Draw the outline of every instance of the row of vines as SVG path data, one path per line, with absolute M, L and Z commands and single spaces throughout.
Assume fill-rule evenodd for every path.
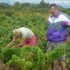
M 0 61 L 1 59 L 0 64 L 2 61 L 3 65 L 3 68 L 5 68 L 4 70 L 12 70 L 13 67 L 13 70 L 50 70 L 51 64 L 51 63 L 59 57 L 60 57 L 64 54 L 66 54 L 67 58 L 66 56 L 67 60 L 66 58 L 67 68 L 69 68 L 70 70 L 70 55 L 69 53 L 70 49 L 70 45 L 68 42 L 66 46 L 65 44 L 63 45 L 58 45 L 61 47 L 54 49 L 54 50 L 47 53 L 46 51 L 47 49 L 47 38 L 46 36 L 48 24 L 47 23 L 48 18 L 49 14 L 48 10 L 46 9 L 48 8 L 39 8 L 25 7 L 19 8 L 21 7 L 14 7 L 10 6 L 4 7 L 3 5 L 3 8 L 0 4 Z M 35 34 L 37 39 L 37 45 L 34 47 L 30 48 L 27 46 L 20 48 L 14 48 L 15 45 L 21 42 L 21 39 L 19 39 L 16 43 L 12 45 L 12 48 L 8 48 L 6 47 L 9 42 L 13 39 L 13 32 L 12 34 L 13 29 L 18 28 L 20 27 L 27 27 L 32 30 Z M 63 11 L 70 15 L 69 11 L 70 9 L 62 9 L 62 11 Z M 6 69 L 7 66 L 8 69 Z

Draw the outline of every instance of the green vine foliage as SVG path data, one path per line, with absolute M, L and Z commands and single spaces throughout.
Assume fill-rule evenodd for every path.
M 48 22 L 47 22 L 49 15 L 48 8 L 49 4 L 42 3 L 38 5 L 28 5 L 28 6 L 24 4 L 21 5 L 20 3 L 18 6 L 14 5 L 16 6 L 12 6 L 5 4 L 0 4 L 0 60 L 2 60 L 4 64 L 8 65 L 6 66 L 10 66 L 14 64 L 15 64 L 14 67 L 19 67 L 19 69 L 24 70 L 50 70 L 51 63 L 59 57 L 60 57 L 65 54 L 67 55 L 67 61 L 66 61 L 68 65 L 67 65 L 70 70 L 70 51 L 69 51 L 70 47 L 70 43 L 68 43 L 68 46 L 64 45 L 63 45 L 64 47 L 61 46 L 61 47 L 54 49 L 54 50 L 47 53 L 46 52 L 47 46 L 46 48 L 47 43 L 47 39 L 46 34 L 48 30 Z M 19 27 L 26 27 L 32 30 L 36 36 L 37 40 L 37 43 L 35 47 L 30 48 L 26 46 L 21 48 L 9 48 L 5 47 L 13 38 L 13 32 L 12 34 L 13 29 L 17 28 L 21 28 Z M 61 7 L 60 8 L 64 13 L 66 12 L 69 16 L 70 14 L 70 9 L 65 9 Z M 13 46 L 18 44 L 22 41 L 21 40 L 20 38 L 16 43 L 11 46 Z M 67 52 L 68 49 L 69 52 Z M 18 69 L 13 69 L 16 70 Z M 66 49 L 66 52 L 65 50 Z
M 16 66 L 16 70 L 18 68 L 21 70 L 49 70 L 51 66 L 51 63 L 55 60 L 56 60 L 63 55 L 65 55 L 66 51 L 65 52 L 66 48 L 65 45 L 61 45 L 61 46 L 55 49 L 54 50 L 47 53 L 43 53 L 43 52 L 39 47 L 35 46 L 33 47 L 25 46 L 21 48 L 2 48 L 2 51 L 3 61 L 5 65 L 11 68 L 11 67 L 15 68 Z

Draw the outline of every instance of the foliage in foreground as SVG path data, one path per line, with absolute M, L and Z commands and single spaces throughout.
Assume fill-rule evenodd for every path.
M 58 48 L 54 49 L 54 50 L 47 53 L 43 53 L 43 51 L 38 47 L 37 46 L 29 48 L 31 47 L 27 46 L 20 48 L 2 48 L 2 53 L 1 53 L 3 57 L 3 61 L 6 66 L 10 67 L 14 67 L 15 69 L 15 67 L 20 69 L 21 70 L 49 70 L 50 68 L 51 63 L 58 58 L 65 54 L 65 49 L 67 48 L 63 45 L 62 45 Z

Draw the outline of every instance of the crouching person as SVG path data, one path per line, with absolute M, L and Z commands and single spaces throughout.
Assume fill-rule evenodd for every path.
M 35 34 L 29 29 L 24 27 L 20 27 L 22 28 L 14 29 L 13 32 L 14 38 L 13 39 L 7 46 L 7 47 L 11 47 L 13 43 L 15 43 L 20 36 L 22 38 L 22 42 L 19 44 L 15 46 L 17 47 L 21 47 L 25 45 L 27 45 L 31 47 L 36 45 L 36 39 Z

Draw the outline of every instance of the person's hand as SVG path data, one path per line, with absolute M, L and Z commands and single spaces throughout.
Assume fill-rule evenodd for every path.
M 66 41 L 66 42 L 70 42 L 70 36 L 67 36 Z

